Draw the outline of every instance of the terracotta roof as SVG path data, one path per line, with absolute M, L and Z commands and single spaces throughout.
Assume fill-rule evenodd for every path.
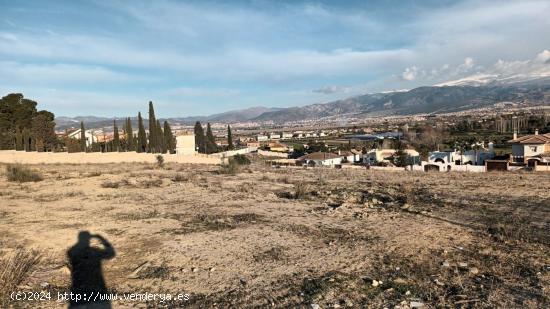
M 323 152 L 316 152 L 314 153 L 308 154 L 303 156 L 298 159 L 303 160 L 325 160 L 337 158 L 339 158 L 341 157 L 333 153 Z
M 510 140 L 509 139 L 508 143 L 519 144 L 543 144 L 550 143 L 550 133 L 547 134 L 531 135 L 529 135 L 523 136 L 516 139 Z

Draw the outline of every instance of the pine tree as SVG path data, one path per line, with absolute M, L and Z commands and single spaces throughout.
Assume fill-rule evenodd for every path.
M 228 150 L 233 150 L 234 148 L 233 140 L 232 135 L 231 129 L 229 125 L 227 127 L 227 138 L 228 146 Z
M 397 141 L 396 147 L 397 151 L 393 154 L 392 158 L 395 165 L 399 167 L 403 167 L 407 166 L 409 161 L 409 157 L 407 153 L 405 151 L 405 146 L 401 141 Z
M 113 120 L 114 129 L 113 142 L 113 151 L 115 152 L 119 152 L 120 150 L 120 142 L 118 128 L 116 122 L 116 120 Z
M 149 148 L 148 152 L 155 153 L 158 148 L 157 138 L 158 134 L 156 131 L 156 121 L 154 109 L 152 101 L 150 101 L 149 104 Z
M 207 123 L 206 138 L 206 153 L 209 154 L 217 152 L 217 146 L 215 142 L 215 137 L 214 137 L 212 132 L 210 123 Z
M 194 128 L 195 142 L 196 147 L 198 148 L 198 152 L 201 153 L 206 153 L 206 145 L 203 127 L 199 121 L 197 121 Z
M 23 150 L 23 137 L 22 133 L 20 129 L 17 129 L 15 137 L 16 141 L 15 142 L 15 149 L 18 151 Z
M 23 146 L 23 150 L 27 151 L 31 151 L 30 140 L 31 139 L 30 135 L 30 131 L 28 128 L 24 128 L 22 132 Z
M 145 130 L 143 123 L 143 121 L 140 111 L 138 114 L 138 130 L 137 145 L 137 149 L 136 151 L 140 153 L 142 152 L 146 152 L 147 150 L 147 138 Z
M 175 151 L 175 144 L 174 139 L 171 128 L 168 122 L 164 120 L 164 142 L 165 148 L 163 152 L 166 152 L 171 153 Z
M 85 128 L 83 122 L 81 122 L 80 135 L 80 140 L 81 150 L 82 152 L 86 152 L 87 144 L 85 132 Z

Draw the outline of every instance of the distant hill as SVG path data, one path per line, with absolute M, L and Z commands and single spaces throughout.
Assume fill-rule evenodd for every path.
M 257 117 L 264 113 L 278 110 L 281 108 L 253 107 L 245 109 L 230 111 L 222 113 L 205 116 L 177 117 L 165 119 L 163 118 L 158 120 L 168 120 L 169 122 L 191 124 L 197 121 L 206 122 L 217 122 L 230 123 L 247 121 Z M 121 129 L 124 118 L 86 116 L 68 117 L 61 116 L 55 118 L 56 126 L 56 130 L 62 130 L 80 127 L 80 123 L 82 120 L 87 128 L 93 128 L 112 127 L 113 121 L 115 118 Z M 137 117 L 131 117 L 133 129 L 137 129 Z M 144 125 L 147 130 L 148 123 L 147 119 L 144 117 Z
M 305 119 L 316 119 L 326 117 L 349 114 L 369 116 L 382 115 L 404 115 L 424 113 L 436 113 L 460 111 L 493 105 L 500 102 L 514 102 L 518 103 L 535 102 L 542 104 L 550 104 L 550 82 L 543 82 L 539 80 L 528 83 L 524 82 L 511 85 L 499 85 L 491 84 L 484 86 L 443 86 L 421 87 L 403 92 L 372 94 L 362 95 L 323 104 L 314 104 L 301 107 L 293 107 L 264 113 L 252 120 L 263 121 L 271 120 L 277 122 L 284 122 Z
M 229 123 L 251 121 L 272 121 L 278 123 L 338 116 L 353 115 L 373 116 L 380 115 L 407 115 L 411 114 L 452 112 L 490 106 L 502 102 L 527 103 L 535 103 L 543 105 L 550 105 L 550 79 L 545 77 L 536 79 L 520 79 L 514 82 L 500 82 L 495 80 L 482 84 L 469 85 L 465 83 L 453 82 L 460 85 L 449 85 L 420 87 L 406 91 L 370 94 L 361 95 L 331 102 L 314 104 L 299 107 L 279 108 L 255 107 L 241 110 L 237 110 L 206 116 L 174 118 L 167 119 L 171 122 L 191 124 L 196 121 Z M 112 126 L 113 118 L 105 118 L 90 116 L 84 117 L 57 117 L 56 121 L 58 130 L 70 127 L 78 127 L 80 121 L 84 121 L 87 127 L 105 127 Z M 133 125 L 137 128 L 137 120 L 133 118 Z

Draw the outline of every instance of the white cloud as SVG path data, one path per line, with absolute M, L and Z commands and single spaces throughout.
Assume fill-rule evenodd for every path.
M 46 83 L 50 84 L 55 83 L 78 83 L 87 82 L 100 83 L 123 82 L 144 79 L 134 75 L 130 75 L 117 72 L 98 66 L 73 65 L 60 63 L 54 64 L 28 64 L 9 61 L 0 61 L 0 82 L 21 83 L 30 83 L 37 84 Z
M 332 85 L 333 86 L 324 86 L 318 89 L 315 89 L 311 92 L 325 94 L 344 93 L 348 93 L 349 92 L 349 88 L 348 87 L 344 87 Z
M 412 66 L 405 69 L 401 76 L 402 78 L 403 79 L 407 81 L 411 81 L 415 80 L 418 74 L 418 69 L 416 66 Z
M 359 51 L 351 49 L 339 49 L 328 51 L 320 51 L 301 49 L 282 51 L 264 51 L 256 49 L 233 49 L 217 51 L 213 54 L 191 54 L 168 50 L 150 50 L 126 44 L 106 37 L 47 34 L 39 35 L 21 35 L 0 32 L 0 53 L 21 56 L 37 57 L 44 60 L 75 61 L 92 65 L 107 65 L 140 68 L 163 69 L 191 73 L 201 77 L 241 79 L 273 79 L 277 80 L 300 76 L 336 76 L 361 74 L 368 70 L 378 70 L 386 67 L 388 63 L 402 63 L 410 59 L 413 54 L 407 49 L 368 51 Z
M 462 74 L 457 74 L 442 76 L 447 78 L 460 77 L 456 80 L 446 81 L 437 85 L 455 85 L 467 83 L 474 84 L 484 84 L 495 80 L 504 82 L 509 81 L 521 81 L 539 78 L 550 77 L 550 65 L 549 61 L 550 57 L 550 51 L 544 50 L 536 55 L 535 57 L 529 60 L 513 60 L 507 61 L 500 59 L 495 63 L 493 65 L 486 68 L 481 67 L 473 74 L 465 74 L 471 71 L 458 71 Z
M 539 63 L 543 63 L 548 64 L 550 60 L 550 52 L 549 50 L 545 50 L 540 53 L 539 53 L 535 59 L 535 61 Z

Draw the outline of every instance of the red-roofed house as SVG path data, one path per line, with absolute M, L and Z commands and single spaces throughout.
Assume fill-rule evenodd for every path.
M 550 133 L 546 134 L 538 134 L 538 130 L 536 130 L 534 135 L 527 135 L 518 138 L 514 133 L 514 139 L 508 141 L 508 143 L 512 144 L 512 159 L 514 162 L 518 162 L 526 164 L 531 160 L 535 160 L 539 162 L 546 162 L 547 158 L 550 157 Z

